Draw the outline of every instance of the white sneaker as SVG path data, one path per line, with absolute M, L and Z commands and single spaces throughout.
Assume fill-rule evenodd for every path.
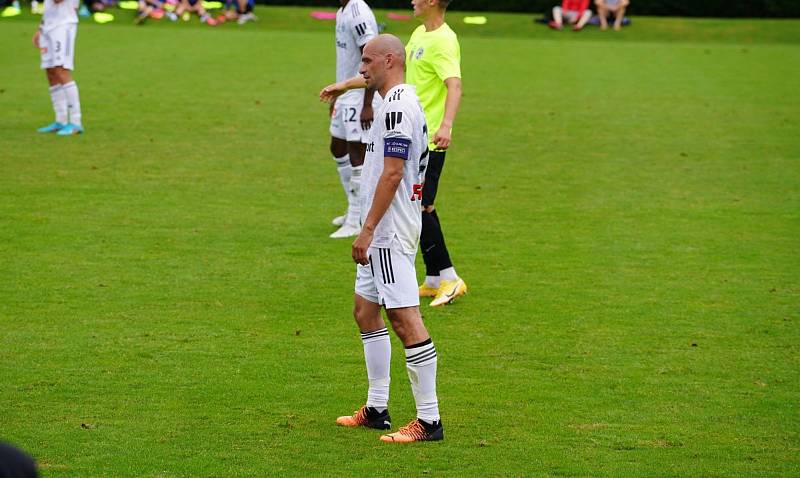
M 336 231 L 328 237 L 336 239 L 341 238 L 345 238 L 357 236 L 361 232 L 361 227 L 357 225 L 349 224 L 344 224 Z
M 246 13 L 242 15 L 241 15 L 237 21 L 238 25 L 242 25 L 249 21 L 256 21 L 257 17 L 252 13 Z
M 334 226 L 340 227 L 344 224 L 346 217 L 346 215 L 342 215 L 336 217 L 331 221 Z

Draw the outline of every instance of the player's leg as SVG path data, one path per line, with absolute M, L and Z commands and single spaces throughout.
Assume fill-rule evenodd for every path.
M 591 10 L 587 9 L 581 15 L 579 19 L 574 28 L 575 31 L 579 31 L 583 29 L 586 24 L 591 18 L 592 14 Z
M 360 215 L 361 211 L 359 198 L 361 183 L 361 178 L 366 147 L 363 143 L 348 141 L 347 146 L 350 163 L 350 179 L 348 187 L 348 209 L 343 223 L 340 229 L 333 233 L 330 237 L 335 238 L 342 238 L 356 236 L 360 231 Z
M 437 365 L 436 350 L 420 314 L 416 283 L 415 254 L 407 254 L 400 245 L 396 239 L 390 248 L 370 248 L 370 262 L 376 288 L 379 293 L 380 300 L 384 303 L 392 328 L 405 346 L 406 366 L 417 408 L 417 418 L 394 433 L 382 436 L 380 440 L 390 442 L 401 442 L 439 440 L 443 438 L 443 431 L 440 418 L 436 390 L 436 375 Z
M 373 267 L 357 265 L 353 314 L 361 335 L 369 385 L 366 404 L 352 415 L 337 418 L 337 424 L 349 427 L 365 426 L 370 428 L 387 429 L 392 425 L 388 411 L 391 353 L 391 348 L 388 331 L 381 315 L 381 308 L 373 274 Z
M 422 203 L 423 207 L 420 246 L 426 268 L 426 278 L 420 289 L 420 297 L 435 297 L 440 284 L 440 276 L 439 271 L 452 265 L 446 247 L 443 251 L 439 245 L 443 243 L 444 239 L 441 233 L 441 227 L 433 205 L 437 194 L 439 181 L 444 164 L 445 152 L 429 152 L 428 165 L 426 169 Z
M 63 91 L 62 86 L 54 69 L 56 56 L 56 44 L 48 32 L 42 32 L 39 37 L 40 61 L 40 65 L 45 71 L 49 87 L 49 92 L 55 116 L 54 122 L 37 129 L 38 132 L 45 133 L 51 133 L 56 132 L 63 128 L 68 122 L 66 97 Z
M 77 25 L 67 25 L 57 30 L 63 30 L 63 37 L 64 45 L 63 60 L 59 66 L 55 68 L 66 97 L 69 118 L 67 126 L 58 132 L 58 135 L 65 136 L 83 133 L 82 116 L 78 87 L 71 74 L 74 69 L 74 48 L 77 29 Z
M 381 440 L 385 442 L 397 442 L 430 441 L 443 439 L 443 429 L 440 416 L 436 389 L 437 357 L 436 349 L 423 323 L 418 307 L 386 309 L 393 329 L 403 343 L 405 350 L 406 366 L 416 406 L 417 418 L 396 432 L 382 436 Z
M 360 231 L 360 203 L 359 198 L 362 167 L 367 146 L 362 143 L 362 131 L 360 123 L 360 118 L 362 105 L 356 99 L 355 101 L 341 104 L 337 104 L 337 114 L 342 123 L 348 145 L 348 152 L 351 168 L 351 175 L 349 184 L 348 209 L 345 220 L 340 229 L 331 234 L 330 238 L 344 238 L 356 236 Z
M 331 137 L 330 151 L 335 162 L 337 170 L 349 207 L 350 195 L 350 180 L 352 174 L 346 138 L 346 134 L 343 121 L 343 114 L 337 102 L 330 105 L 330 115 L 331 119 L 329 129 Z M 333 219 L 332 224 L 340 228 L 344 223 L 347 214 L 346 213 Z
M 465 294 L 467 290 L 466 284 L 457 274 L 450 257 L 443 233 L 440 221 L 434 205 L 440 179 L 444 165 L 446 152 L 442 151 L 432 151 L 429 155 L 428 169 L 426 169 L 425 184 L 423 192 L 422 230 L 420 240 L 420 244 L 426 268 L 426 281 L 419 289 L 420 296 L 433 296 L 434 298 L 430 305 L 434 307 L 450 303 L 458 297 Z M 431 292 L 435 289 L 435 295 Z
M 553 19 L 548 25 L 552 28 L 559 30 L 563 28 L 563 12 L 561 6 L 555 6 L 552 10 L 552 15 Z
M 68 112 L 66 96 L 54 68 L 48 68 L 45 70 L 49 86 L 49 91 L 55 116 L 54 122 L 37 129 L 38 132 L 45 133 L 51 133 L 56 132 L 65 127 L 68 122 Z
M 623 20 L 625 15 L 626 9 L 628 2 L 622 0 L 618 6 L 615 12 L 615 16 L 614 31 L 620 31 L 621 29 Z
M 134 20 L 135 24 L 142 24 L 148 19 L 154 8 L 145 0 L 140 0 L 138 6 L 138 13 Z
M 238 0 L 238 24 L 241 25 L 249 21 L 255 21 L 258 19 L 253 11 L 254 5 L 254 0 Z
M 202 0 L 197 0 L 194 7 L 197 13 L 200 18 L 200 21 L 210 26 L 214 26 L 217 25 L 217 21 L 206 11 L 203 5 Z
M 595 2 L 597 9 L 600 22 L 600 26 L 601 30 L 607 30 L 608 26 L 607 18 L 608 18 L 609 11 L 604 2 L 599 0 Z

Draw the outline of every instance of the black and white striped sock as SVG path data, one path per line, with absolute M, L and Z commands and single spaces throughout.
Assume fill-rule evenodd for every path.
M 364 353 L 369 383 L 368 395 L 366 405 L 381 411 L 387 409 L 388 405 L 390 377 L 391 347 L 388 329 L 385 327 L 378 330 L 360 333 L 364 347 Z

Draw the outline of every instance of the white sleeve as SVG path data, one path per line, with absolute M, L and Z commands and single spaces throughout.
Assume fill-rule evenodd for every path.
M 413 122 L 408 108 L 406 108 L 402 101 L 392 101 L 386 106 L 384 118 L 376 119 L 384 121 L 386 130 L 384 134 L 384 157 L 397 157 L 407 160 L 411 151 L 411 146 L 413 139 Z
M 378 33 L 374 30 L 373 23 L 366 14 L 361 13 L 360 9 L 356 10 L 352 10 L 354 15 L 350 18 L 348 27 L 349 27 L 357 46 L 362 47 Z

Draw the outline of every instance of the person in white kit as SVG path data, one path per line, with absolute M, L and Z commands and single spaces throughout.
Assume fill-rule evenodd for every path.
M 331 144 L 330 149 L 336 163 L 341 182 L 348 201 L 348 209 L 345 215 L 337 217 L 331 222 L 340 228 L 329 236 L 332 238 L 345 238 L 357 235 L 360 229 L 358 195 L 366 145 L 366 136 L 373 119 L 374 111 L 380 104 L 380 97 L 374 94 L 374 88 L 364 90 L 354 90 L 340 97 L 331 107 L 331 120 L 330 124 Z M 337 81 L 356 76 L 358 72 L 363 46 L 377 35 L 378 29 L 374 14 L 364 0 L 339 0 L 341 6 L 336 15 L 336 73 Z
M 77 11 L 80 0 L 45 0 L 41 24 L 33 37 L 33 43 L 41 52 L 41 68 L 45 69 L 50 88 L 50 93 L 56 121 L 37 130 L 42 133 L 55 133 L 65 136 L 83 133 L 78 87 L 70 74 L 74 69 L 74 51 L 78 20 Z
M 361 333 L 369 385 L 366 404 L 352 415 L 336 418 L 337 425 L 351 427 L 365 427 L 385 430 L 391 427 L 388 405 L 390 376 L 391 348 L 388 331 L 381 313 L 383 307 L 393 328 L 405 347 L 406 366 L 417 408 L 417 417 L 396 432 L 382 435 L 380 441 L 394 443 L 442 440 L 444 436 L 436 391 L 437 351 L 424 325 L 419 309 L 419 295 L 416 281 L 415 260 L 422 224 L 422 191 L 428 159 L 428 131 L 425 117 L 414 87 L 405 83 L 405 48 L 397 36 L 381 35 L 366 44 L 363 51 L 360 72 L 369 86 L 375 88 L 384 100 L 378 111 L 369 135 L 360 196 L 362 229 L 352 246 L 352 257 L 357 264 L 354 300 L 354 316 Z

